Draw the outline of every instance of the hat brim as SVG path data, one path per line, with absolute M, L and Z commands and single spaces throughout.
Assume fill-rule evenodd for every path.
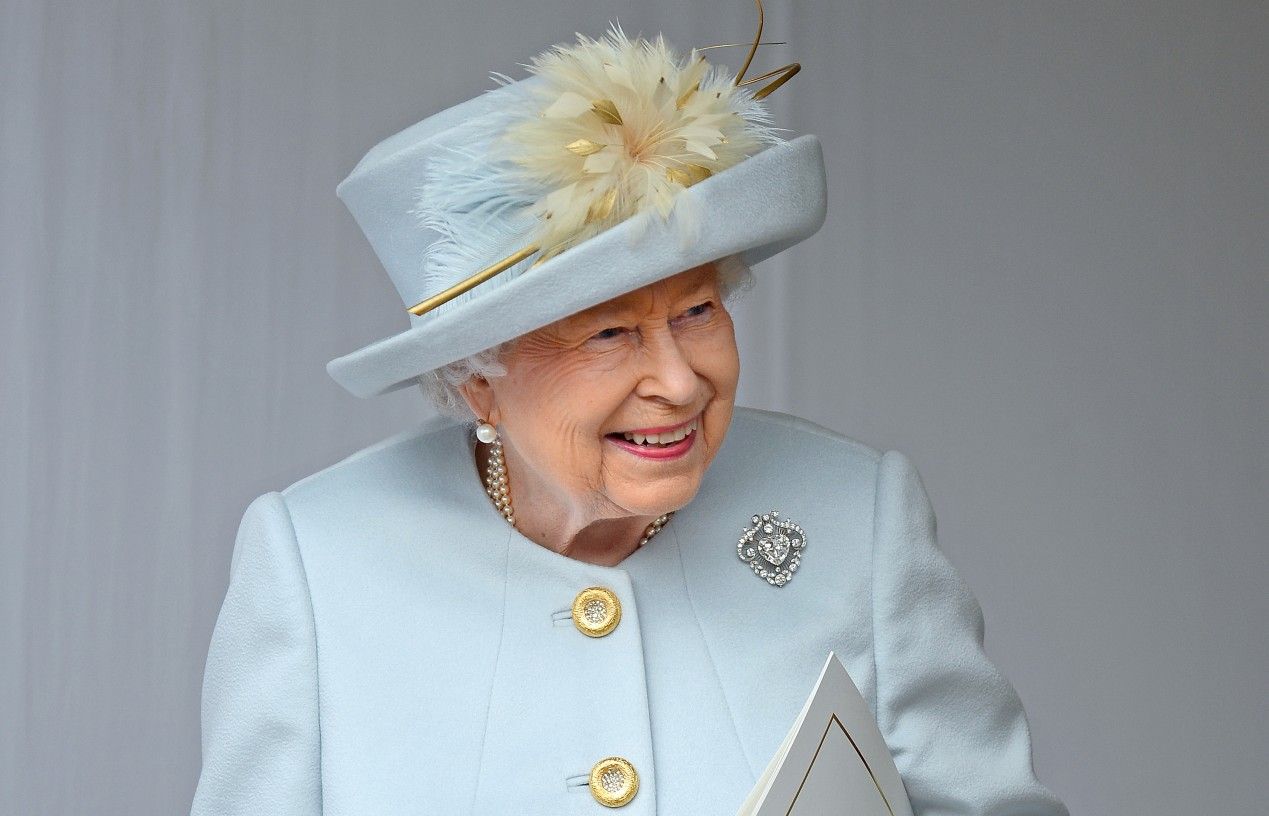
M 805 135 L 772 146 L 678 194 L 693 197 L 700 221 L 699 239 L 685 249 L 671 224 L 652 217 L 642 226 L 632 218 L 540 264 L 488 292 L 422 318 L 411 328 L 328 362 L 327 371 L 333 379 L 357 397 L 373 397 L 411 385 L 420 374 L 520 336 L 572 314 L 680 272 L 738 252 L 750 264 L 756 264 L 814 234 L 825 221 L 826 189 L 821 146 L 817 136 Z

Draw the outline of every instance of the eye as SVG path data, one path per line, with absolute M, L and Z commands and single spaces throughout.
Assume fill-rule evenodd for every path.
M 620 336 L 625 330 L 623 327 L 608 327 L 592 335 L 591 340 L 609 340 Z
M 707 316 L 712 313 L 714 306 L 713 301 L 706 301 L 691 307 L 681 314 L 680 318 L 689 320 Z

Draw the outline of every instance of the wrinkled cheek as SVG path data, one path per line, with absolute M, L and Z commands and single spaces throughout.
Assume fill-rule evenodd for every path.
M 711 459 L 721 447 L 729 427 L 733 412 L 732 395 L 726 395 L 719 393 L 712 403 L 706 423 L 707 427 L 706 432 L 700 441 L 705 443 L 705 453 L 707 459 Z
M 602 485 L 603 479 L 604 458 L 602 448 L 602 442 L 584 435 L 576 433 L 569 437 L 565 453 L 567 460 L 568 473 L 573 477 L 573 481 L 585 490 L 593 491 Z

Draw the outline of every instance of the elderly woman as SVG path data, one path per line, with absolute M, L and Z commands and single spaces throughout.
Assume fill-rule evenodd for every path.
M 419 383 L 447 417 L 373 446 L 248 506 L 233 553 L 230 583 L 210 647 L 203 691 L 203 769 L 193 804 L 194 814 L 584 814 L 618 807 L 631 814 L 733 815 L 782 741 L 830 649 L 841 658 L 874 714 L 918 814 L 1062 814 L 1066 811 L 1033 775 L 1027 725 L 1016 694 L 983 654 L 980 609 L 935 544 L 933 514 L 912 464 L 795 417 L 735 407 L 739 362 L 728 297 L 750 282 L 749 266 L 816 232 L 824 218 L 824 176 L 818 140 L 774 138 L 758 90 L 693 55 L 679 59 L 660 40 L 629 40 L 616 29 L 605 38 L 552 49 L 534 60 L 530 75 L 428 118 L 373 148 L 339 189 L 413 314 L 411 328 L 330 363 L 329 372 L 353 393 L 368 396 Z M 757 537 L 764 523 L 789 533 Z

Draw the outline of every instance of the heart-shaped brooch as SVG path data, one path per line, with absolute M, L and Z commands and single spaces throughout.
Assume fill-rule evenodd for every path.
M 774 511 L 751 517 L 752 525 L 743 528 L 737 547 L 738 557 L 748 564 L 755 574 L 771 585 L 779 587 L 788 582 L 799 567 L 802 552 L 806 545 L 806 537 L 802 528 L 791 520 L 780 518 L 780 512 Z

